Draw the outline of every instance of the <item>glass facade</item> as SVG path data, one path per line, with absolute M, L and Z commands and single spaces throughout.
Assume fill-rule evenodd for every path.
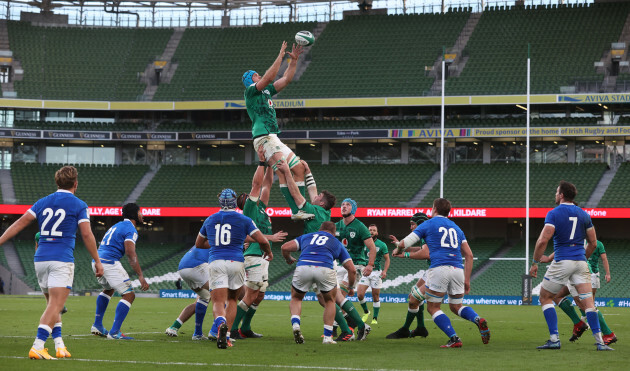
M 73 164 L 115 164 L 115 147 L 84 147 L 65 145 L 61 145 L 57 146 L 46 146 L 46 163 Z

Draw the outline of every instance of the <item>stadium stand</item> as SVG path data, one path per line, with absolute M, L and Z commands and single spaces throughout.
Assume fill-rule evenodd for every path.
M 316 22 L 294 22 L 292 23 L 266 23 L 259 27 L 197 28 L 186 28 L 173 59 L 178 63 L 177 71 L 169 83 L 160 84 L 154 98 L 155 101 L 188 100 L 242 99 L 244 88 L 241 81 L 242 74 L 249 69 L 258 70 L 262 75 L 278 55 L 282 40 L 292 41 L 295 33 L 300 30 L 313 30 Z
M 79 175 L 79 185 L 76 196 L 93 206 L 108 206 L 121 205 L 143 176 L 150 168 L 146 165 L 91 166 L 85 165 L 76 165 Z M 43 197 L 57 190 L 54 180 L 54 174 L 63 164 L 20 163 L 14 161 L 11 165 L 11 172 L 18 204 L 31 204 Z
M 432 67 L 442 52 L 443 46 L 452 47 L 471 14 L 467 11 L 454 11 L 441 14 L 348 16 L 342 21 L 330 21 L 313 46 L 310 55 L 313 60 L 299 80 L 295 81 L 284 91 L 278 95 L 282 98 L 300 98 L 398 96 L 418 96 L 429 90 L 434 81 L 433 77 L 425 76 L 424 66 Z M 423 35 L 413 38 L 413 46 L 410 48 L 410 35 Z
M 628 207 L 630 204 L 630 193 L 628 192 L 626 187 L 630 184 L 630 162 L 623 162 L 620 166 L 602 198 L 599 203 L 598 207 Z
M 596 295 L 598 297 L 628 297 L 628 289 L 627 282 L 625 279 L 630 273 L 630 241 L 626 240 L 610 240 L 603 238 L 599 238 L 604 245 L 611 273 L 611 281 L 606 284 L 605 275 L 605 271 L 601 262 L 599 266 L 601 286 Z
M 436 165 L 415 164 L 411 165 L 372 164 L 368 165 L 311 165 L 310 167 L 316 179 L 319 191 L 327 189 L 337 196 L 338 201 L 346 197 L 352 197 L 362 206 L 390 206 L 394 203 L 409 201 L 437 169 Z M 216 206 L 216 194 L 228 185 L 238 193 L 249 192 L 251 188 L 251 180 L 255 170 L 255 166 L 204 166 L 163 165 L 154 178 L 139 198 L 138 203 L 144 206 Z M 387 176 L 397 180 L 397 186 L 384 193 L 376 193 L 373 188 L 374 174 L 387 174 Z M 272 191 L 269 205 L 277 207 L 288 206 L 275 183 Z M 173 192 L 173 189 L 185 190 L 185 192 Z
M 71 122 L 57 121 L 50 121 L 44 122 L 40 121 L 20 120 L 14 120 L 14 127 L 17 129 L 27 129 L 50 130 L 74 130 L 107 131 L 146 131 L 150 126 L 150 124 L 142 122 L 135 123 L 129 122 L 117 122 L 113 123 L 107 122 L 98 122 L 76 121 Z
M 33 263 L 33 259 L 35 251 L 35 245 L 34 240 L 13 240 L 14 245 L 19 258 L 24 270 L 25 276 L 21 278 L 28 286 L 34 289 L 39 289 L 37 278 L 35 273 L 35 269 Z
M 525 207 L 525 164 L 503 163 L 481 164 L 468 164 L 456 163 L 449 166 L 444 176 L 444 194 L 452 203 L 454 207 L 479 207 L 483 206 L 506 207 Z M 578 194 L 576 201 L 581 204 L 586 202 L 606 169 L 606 164 L 560 164 L 543 164 L 531 165 L 530 192 L 530 207 L 553 207 L 555 190 L 560 180 L 565 180 L 573 183 L 577 186 Z M 439 196 L 439 184 L 436 184 L 418 205 L 430 206 L 431 202 Z
M 161 55 L 173 31 L 172 29 L 109 28 L 49 27 L 32 26 L 29 22 L 7 21 L 9 40 L 15 58 L 20 60 L 24 70 L 24 81 L 16 81 L 15 86 L 19 98 L 35 98 L 73 100 L 137 100 L 138 96 L 143 94 L 146 85 L 141 83 L 138 76 L 155 57 Z
M 610 48 L 610 43 L 618 40 L 628 13 L 628 2 L 618 2 L 616 3 L 598 3 L 580 7 L 563 5 L 550 7 L 543 5 L 528 10 L 524 6 L 508 8 L 492 7 L 484 11 L 466 47 L 464 54 L 470 56 L 459 77 L 448 78 L 445 87 L 447 95 L 471 95 L 524 94 L 526 90 L 528 43 L 531 44 L 531 94 L 560 93 L 560 87 L 574 85 L 575 80 L 603 81 L 603 75 L 597 75 L 592 63 L 601 60 L 604 52 Z
M 3 267 L 9 268 L 9 266 L 4 252 L 4 248 L 0 248 L 0 265 L 5 266 Z
M 498 261 L 489 261 L 489 264 L 484 271 L 471 282 L 471 295 L 510 295 L 515 296 L 521 294 L 522 286 L 522 280 L 521 276 L 525 273 L 525 264 L 524 260 L 500 260 Z M 525 246 L 524 242 L 519 242 L 505 253 L 502 258 L 525 258 Z M 534 286 L 542 279 L 543 271 L 535 281 Z M 531 255 L 533 250 L 529 250 Z M 474 248 L 472 244 L 470 248 Z

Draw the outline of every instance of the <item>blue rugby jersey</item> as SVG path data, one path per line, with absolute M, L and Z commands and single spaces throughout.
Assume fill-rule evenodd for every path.
M 208 263 L 209 257 L 210 249 L 200 249 L 193 246 L 182 258 L 179 263 L 178 270 L 189 268 L 193 268 L 205 263 Z
M 333 261 L 337 258 L 342 265 L 351 258 L 348 252 L 341 242 L 340 242 L 331 234 L 325 231 L 319 231 L 300 236 L 295 240 L 301 253 L 296 266 L 306 265 L 321 266 L 333 269 Z
M 447 265 L 456 267 L 463 268 L 461 250 L 461 244 L 466 241 L 463 231 L 451 220 L 442 216 L 435 216 L 419 225 L 412 233 L 416 234 L 421 240 L 423 239 L 429 248 L 430 256 L 430 268 Z
M 211 248 L 208 261 L 211 262 L 215 260 L 228 260 L 244 262 L 243 245 L 247 236 L 255 233 L 258 229 L 252 219 L 235 211 L 224 211 L 222 210 L 208 217 L 204 222 L 200 230 L 199 234 L 203 237 L 207 238 Z
M 545 225 L 552 225 L 555 229 L 553 238 L 554 246 L 554 261 L 571 260 L 581 260 L 586 261 L 584 243 L 586 236 L 586 231 L 593 227 L 590 216 L 581 208 L 571 203 L 564 203 L 559 205 L 547 213 L 545 220 Z
M 132 222 L 128 219 L 124 219 L 123 221 L 117 223 L 109 229 L 102 239 L 98 252 L 101 262 L 105 264 L 113 264 L 121 259 L 125 254 L 125 250 L 124 241 L 132 241 L 135 245 L 138 237 L 137 231 Z
M 73 254 L 75 246 L 76 232 L 79 224 L 83 222 L 89 222 L 89 216 L 88 207 L 86 203 L 67 190 L 59 190 L 37 201 L 27 212 L 36 217 L 40 228 L 39 232 L 40 236 L 39 244 L 34 256 L 34 262 L 51 261 L 74 262 L 74 258 Z

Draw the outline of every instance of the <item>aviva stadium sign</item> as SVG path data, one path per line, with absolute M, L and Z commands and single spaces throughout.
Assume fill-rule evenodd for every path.
M 630 102 L 630 94 L 618 93 L 620 94 L 588 94 L 566 95 L 558 95 L 558 103 L 592 104 L 615 103 L 625 103 Z

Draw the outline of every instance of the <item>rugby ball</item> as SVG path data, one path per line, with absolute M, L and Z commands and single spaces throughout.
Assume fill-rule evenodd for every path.
M 308 31 L 299 31 L 295 36 L 295 40 L 298 45 L 305 46 L 309 46 L 313 44 L 314 42 L 314 37 L 312 33 Z

